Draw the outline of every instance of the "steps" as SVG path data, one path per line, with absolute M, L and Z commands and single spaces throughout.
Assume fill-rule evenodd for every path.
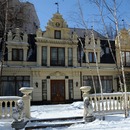
M 64 117 L 60 118 L 56 118 L 44 119 L 33 119 L 29 121 L 25 128 L 25 130 L 30 130 L 43 128 L 52 127 L 62 127 L 69 126 L 73 124 L 84 123 L 83 118 L 84 117 Z

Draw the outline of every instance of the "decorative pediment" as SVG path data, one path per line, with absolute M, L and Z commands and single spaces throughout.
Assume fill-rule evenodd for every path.
M 122 49 L 126 49 L 125 48 L 127 49 L 130 48 L 130 35 L 129 30 L 123 29 L 120 31 L 120 38 L 119 36 L 120 40 L 120 44 Z M 115 42 L 116 40 L 116 45 L 118 49 L 118 42 L 119 44 L 118 38 L 117 36 Z
M 28 37 L 26 33 L 23 33 L 18 27 L 17 29 L 16 27 L 15 32 L 12 32 L 11 29 L 8 33 L 8 39 L 7 37 L 8 42 L 27 42 L 28 41 Z
M 50 76 L 65 76 L 65 74 L 59 71 L 56 71 L 52 73 L 51 72 Z
M 63 18 L 61 14 L 59 13 L 55 13 L 52 18 L 53 19 L 49 20 L 49 23 L 48 21 L 47 26 L 57 28 L 57 27 L 64 28 L 68 28 L 68 26 L 66 22 Z
M 90 37 L 87 36 L 85 37 L 85 48 L 89 50 L 93 50 L 94 49 L 94 46 L 95 46 L 95 49 L 100 49 L 100 39 L 98 38 L 97 39 Z M 95 45 L 94 45 L 95 44 Z
M 59 13 L 55 13 L 51 19 L 49 20 L 47 24 L 45 34 L 44 32 L 43 37 L 51 39 L 55 39 L 55 35 L 56 37 L 55 32 L 56 31 L 60 31 L 61 38 L 59 39 L 64 40 L 70 39 L 70 29 L 69 29 L 67 24 L 65 20 L 63 19 L 61 14 Z

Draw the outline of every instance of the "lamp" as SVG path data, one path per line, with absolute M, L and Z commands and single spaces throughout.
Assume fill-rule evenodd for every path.
M 78 87 L 78 82 L 76 82 L 76 87 Z
M 36 82 L 35 85 L 38 89 L 38 82 Z

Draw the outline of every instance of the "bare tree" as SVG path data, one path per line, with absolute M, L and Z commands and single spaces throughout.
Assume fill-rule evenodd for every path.
M 14 30 L 16 28 L 22 28 L 24 23 L 26 22 L 26 23 L 28 22 L 27 18 L 28 19 L 25 14 L 26 12 L 25 10 L 26 6 L 29 6 L 23 2 L 18 1 L 20 0 L 15 0 L 13 3 L 12 0 L 5 0 L 7 1 L 0 0 L 0 14 L 1 12 L 0 19 L 0 27 L 1 35 L 0 37 L 2 37 L 4 33 L 5 27 L 6 25 L 7 32 L 10 30 Z M 6 12 L 8 16 L 7 17 L 6 19 Z M 8 10 L 7 7 L 7 2 L 8 4 Z M 4 21 L 6 20 L 9 22 Z
M 105 23 L 104 13 L 103 10 L 104 12 L 104 8 L 106 12 L 107 10 L 109 15 L 107 16 L 114 24 L 116 29 L 117 35 L 118 44 L 121 64 L 121 70 L 123 79 L 124 91 L 125 91 L 124 96 L 124 101 L 125 107 L 124 105 L 125 111 L 125 117 L 128 117 L 128 113 L 127 98 L 127 89 L 126 85 L 125 74 L 124 70 L 123 61 L 121 49 L 121 43 L 119 29 L 119 18 L 120 16 L 118 14 L 118 8 L 121 4 L 121 0 L 120 3 L 118 0 L 118 2 L 115 0 L 111 0 L 111 2 L 106 0 L 89 0 L 92 2 L 98 7 L 99 11 L 102 21 L 103 25 L 104 25 L 104 29 L 106 33 L 106 36 L 108 40 L 109 46 L 111 52 L 112 54 L 111 47 L 109 37 L 109 33 L 107 29 L 107 25 Z M 118 68 L 119 68 L 116 60 L 114 58 L 114 60 L 116 64 L 118 72 L 120 73 L 120 70 Z M 120 86 L 122 86 L 121 79 L 119 75 L 120 81 Z

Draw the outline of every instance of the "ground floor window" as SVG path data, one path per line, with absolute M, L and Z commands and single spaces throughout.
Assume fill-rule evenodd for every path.
M 42 80 L 42 97 L 43 101 L 47 101 L 47 80 Z
M 74 96 L 73 91 L 73 80 L 68 80 L 69 90 L 69 100 L 73 100 L 73 94 Z
M 2 76 L 2 78 L 0 90 L 0 95 L 3 96 L 20 96 L 23 94 L 18 90 L 22 87 L 30 87 L 30 76 Z
M 93 76 L 93 79 L 92 76 L 83 76 L 83 85 L 86 86 L 91 86 L 92 87 L 91 92 L 91 93 L 95 93 L 94 92 L 93 84 L 95 84 L 97 94 L 98 93 L 100 93 L 100 87 L 99 80 L 98 76 Z M 103 89 L 103 92 L 107 92 L 106 93 L 114 91 L 113 90 L 113 77 L 111 76 L 100 76 Z

